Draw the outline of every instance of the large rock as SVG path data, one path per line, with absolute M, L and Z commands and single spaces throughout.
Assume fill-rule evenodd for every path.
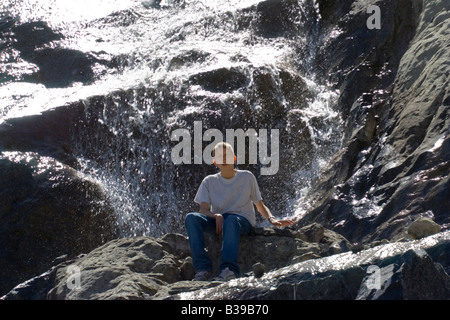
M 157 299 L 162 299 L 174 294 L 219 285 L 219 282 L 195 283 L 190 282 L 195 273 L 190 255 L 190 250 L 187 238 L 180 234 L 167 234 L 160 238 L 144 237 L 115 239 L 86 254 L 72 259 L 62 257 L 64 261 L 38 276 L 18 286 L 7 295 L 4 299 Z M 257 263 L 263 264 L 265 273 L 293 263 L 349 251 L 351 246 L 344 237 L 314 225 L 300 231 L 281 229 L 256 228 L 252 234 L 242 237 L 239 260 L 242 276 L 254 275 L 253 266 Z M 219 273 L 218 267 L 220 263 L 221 241 L 217 236 L 207 237 L 207 249 L 213 264 L 214 272 Z M 319 236 L 313 236 L 314 243 L 306 241 L 311 235 L 311 229 L 320 229 Z M 76 284 L 76 275 L 72 270 L 78 270 L 80 288 L 73 289 Z
M 395 258 L 393 263 L 387 264 L 382 264 L 377 268 L 372 268 L 371 273 L 364 278 L 356 299 L 361 300 L 399 299 L 412 300 L 437 300 L 450 299 L 450 278 L 441 265 L 434 262 L 424 249 L 419 248 L 417 249 L 411 249 L 399 257 Z
M 391 299 L 437 299 L 450 299 L 450 277 L 447 272 L 449 267 L 448 262 L 444 257 L 450 248 L 450 233 L 446 232 L 418 241 L 392 243 L 379 246 L 356 253 L 348 252 L 323 258 L 310 260 L 291 265 L 266 274 L 262 278 L 249 277 L 230 281 L 217 287 L 174 295 L 173 299 L 194 299 L 206 300 L 237 299 L 241 300 L 268 299 L 329 300 L 372 299 L 378 300 Z M 446 264 L 444 268 L 440 262 Z
M 39 114 L 8 119 L 0 124 L 0 149 L 6 151 L 34 152 L 42 156 L 50 157 L 66 165 L 74 167 L 78 164 L 74 153 L 73 136 L 72 136 L 75 124 L 81 125 L 80 121 L 84 115 L 83 104 L 80 103 L 59 107 L 55 109 L 47 110 Z
M 352 249 L 352 245 L 342 236 L 317 224 L 313 224 L 303 228 L 298 231 L 287 229 L 255 228 L 250 236 L 241 236 L 240 252 L 238 262 L 241 268 L 241 274 L 248 274 L 253 272 L 253 266 L 258 263 L 263 263 L 265 271 L 273 270 L 293 263 L 348 251 Z M 207 251 L 213 263 L 213 272 L 218 274 L 220 265 L 221 239 L 217 236 L 210 236 L 205 238 L 207 239 Z
M 294 19 L 302 9 L 298 1 L 292 0 L 266 0 L 259 2 L 256 6 L 256 18 L 254 22 L 254 28 L 257 34 L 267 37 L 271 37 L 288 36 L 286 35 L 294 36 L 299 30 L 301 25 Z
M 179 234 L 168 234 L 161 238 L 141 237 L 130 239 L 116 239 L 86 254 L 73 259 L 66 259 L 42 274 L 19 285 L 1 299 L 7 300 L 22 299 L 178 299 L 446 299 L 450 298 L 450 262 L 447 254 L 450 247 L 450 232 L 443 232 L 420 240 L 383 244 L 355 252 L 342 250 L 337 253 L 319 249 L 337 235 L 327 236 L 328 229 L 318 243 L 308 243 L 310 248 L 316 249 L 317 253 L 299 260 L 288 258 L 294 256 L 295 246 L 286 247 L 287 242 L 305 241 L 304 246 L 297 246 L 298 254 L 306 247 L 305 233 L 288 230 L 259 229 L 253 234 L 243 238 L 241 245 L 241 269 L 250 270 L 254 259 L 249 257 L 258 257 L 259 262 L 266 265 L 264 274 L 254 274 L 251 270 L 239 278 L 225 283 L 215 281 L 199 282 L 189 280 L 194 276 L 187 237 Z M 210 251 L 217 248 L 210 243 L 208 247 Z M 214 263 L 218 263 L 216 255 L 212 255 Z M 252 248 L 249 242 L 257 242 Z
M 54 259 L 63 254 L 74 256 L 83 252 L 87 252 L 118 236 L 113 209 L 99 185 L 70 168 L 53 159 L 30 152 L 1 152 L 0 158 L 0 294 L 4 294 L 20 283 L 49 269 Z
M 419 218 L 410 225 L 407 230 L 407 234 L 413 239 L 418 239 L 438 233 L 441 229 L 439 225 L 429 218 Z
M 65 264 L 57 269 L 56 274 L 55 286 L 48 294 L 48 299 L 143 299 L 148 298 L 156 293 L 160 287 L 166 283 L 171 283 L 181 280 L 179 269 L 181 265 L 179 260 L 188 252 L 175 256 L 176 251 L 165 242 L 150 238 L 137 238 L 135 239 L 120 239 L 112 241 L 74 261 Z M 70 281 L 67 271 L 70 265 L 75 266 L 80 269 L 80 288 L 73 290 L 67 285 Z

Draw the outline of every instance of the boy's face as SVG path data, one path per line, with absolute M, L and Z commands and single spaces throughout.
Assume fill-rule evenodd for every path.
M 232 151 L 228 150 L 228 152 L 226 148 L 216 150 L 215 151 L 214 160 L 216 165 L 220 168 L 222 167 L 220 166 L 226 167 L 234 164 L 235 157 Z

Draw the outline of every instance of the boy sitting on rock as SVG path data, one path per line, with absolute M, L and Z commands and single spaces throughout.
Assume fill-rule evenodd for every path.
M 203 232 L 211 233 L 215 231 L 218 235 L 222 235 L 222 251 L 220 268 L 221 272 L 215 280 L 226 281 L 234 278 L 239 275 L 240 270 L 237 262 L 241 235 L 249 234 L 256 221 L 253 205 L 254 203 L 259 213 L 276 227 L 287 226 L 295 223 L 291 220 L 278 220 L 273 217 L 269 209 L 264 205 L 255 176 L 250 171 L 234 169 L 234 163 L 236 159 L 232 145 L 220 141 L 214 148 L 212 152 L 214 164 L 221 172 L 206 177 L 202 182 L 194 199 L 200 206 L 199 212 L 190 213 L 186 216 L 185 223 L 189 239 L 193 262 L 196 273 L 194 280 L 205 281 L 211 278 L 212 264 L 205 250 L 204 237 Z

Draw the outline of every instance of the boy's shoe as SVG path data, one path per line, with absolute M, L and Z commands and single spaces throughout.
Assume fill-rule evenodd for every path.
M 237 278 L 236 277 L 235 273 L 232 271 L 227 267 L 228 268 L 223 269 L 218 276 L 213 279 L 216 281 L 227 281 L 233 279 Z
M 198 272 L 197 272 L 192 280 L 193 281 L 208 281 L 210 279 L 211 275 L 212 274 L 208 271 L 200 271 Z

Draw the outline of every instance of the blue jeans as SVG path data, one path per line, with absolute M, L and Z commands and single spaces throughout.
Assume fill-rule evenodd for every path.
M 212 271 L 212 264 L 205 250 L 204 233 L 216 234 L 216 224 L 214 219 L 199 213 L 195 212 L 188 214 L 185 220 L 185 224 L 189 238 L 189 242 L 192 254 L 193 264 L 197 272 L 202 271 Z M 222 270 L 227 267 L 237 275 L 241 272 L 237 261 L 239 252 L 240 236 L 245 234 L 249 234 L 252 228 L 250 222 L 245 218 L 239 215 L 235 214 L 224 213 L 223 235 L 221 262 L 220 269 Z

